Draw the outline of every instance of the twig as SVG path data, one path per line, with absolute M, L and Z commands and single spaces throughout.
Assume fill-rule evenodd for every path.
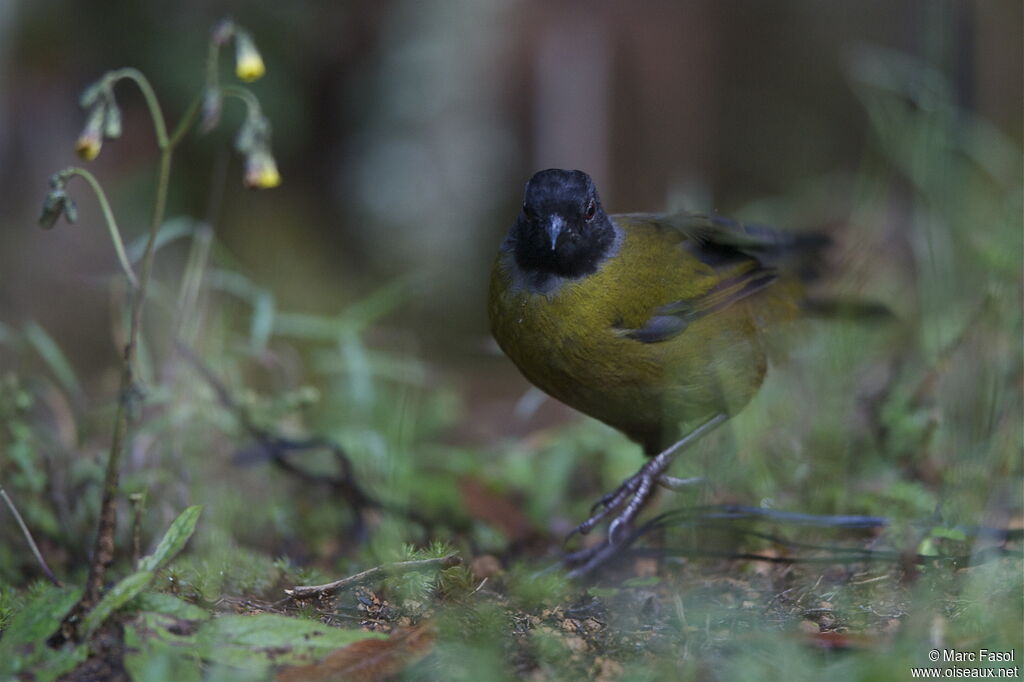
M 716 558 L 745 561 L 756 561 L 779 564 L 836 564 L 887 561 L 897 563 L 903 560 L 905 556 L 895 552 L 884 552 L 873 550 L 865 550 L 861 553 L 845 552 L 841 555 L 831 555 L 808 557 L 792 557 L 768 555 L 746 552 L 737 552 L 702 550 L 691 548 L 636 548 L 623 554 L 628 557 L 650 557 L 679 556 L 695 558 Z M 946 562 L 961 566 L 977 566 L 1002 557 L 1023 558 L 1024 552 L 1000 547 L 989 547 L 972 553 L 931 555 L 914 554 L 910 555 L 910 562 L 915 565 L 935 564 L 941 562 Z
M 50 581 L 57 587 L 63 587 L 62 583 L 53 573 L 49 567 L 37 546 L 27 526 L 24 522 L 22 517 L 3 487 L 0 487 L 0 494 L 15 518 L 33 554 L 40 565 L 43 572 Z
M 807 514 L 739 505 L 710 505 L 672 510 L 652 518 L 635 532 L 639 535 L 659 528 L 696 526 L 708 524 L 724 523 L 729 525 L 733 522 L 750 521 L 762 521 L 783 524 L 852 530 L 877 531 L 887 527 L 892 523 L 888 517 L 853 515 L 825 515 Z M 970 537 L 1007 541 L 1024 539 L 1024 530 L 1019 529 L 957 524 L 950 529 Z M 930 528 L 935 522 L 930 519 L 913 521 L 915 525 Z
M 191 347 L 179 338 L 175 343 L 175 348 L 209 385 L 224 408 L 234 413 L 243 429 L 248 432 L 275 466 L 308 484 L 329 484 L 351 506 L 359 524 L 360 512 L 365 509 L 380 509 L 406 518 L 429 530 L 433 525 L 430 520 L 412 510 L 379 501 L 363 490 L 356 480 L 351 460 L 343 448 L 332 440 L 322 436 L 315 436 L 299 439 L 284 437 L 254 423 L 244 408 L 235 400 L 227 386 L 220 380 Z M 290 461 L 287 456 L 294 451 L 321 449 L 329 451 L 338 463 L 341 475 L 330 477 L 312 474 Z
M 444 557 L 428 559 L 403 561 L 378 566 L 345 578 L 321 585 L 307 586 L 297 586 L 284 590 L 285 594 L 294 599 L 313 596 L 336 591 L 374 579 L 383 574 L 394 574 L 420 570 L 437 566 L 442 569 L 462 564 L 462 558 L 456 553 L 452 553 Z
M 595 547 L 567 554 L 562 560 L 573 568 L 567 575 L 573 579 L 585 576 L 611 560 L 632 557 L 655 557 L 676 556 L 754 561 L 782 564 L 845 563 L 881 561 L 900 562 L 907 555 L 898 551 L 822 545 L 790 540 L 777 535 L 760 532 L 738 526 L 743 521 L 760 521 L 801 526 L 813 526 L 846 530 L 876 531 L 889 527 L 890 521 L 885 517 L 850 515 L 814 515 L 735 505 L 712 505 L 673 510 L 654 517 L 617 543 L 605 542 Z M 766 540 L 776 545 L 821 553 L 815 556 L 778 556 L 747 552 L 717 551 L 683 547 L 655 548 L 631 548 L 637 539 L 655 529 L 724 525 L 734 533 Z M 992 546 L 965 554 L 911 555 L 911 563 L 921 565 L 937 562 L 949 562 L 959 565 L 978 565 L 1004 556 L 1021 557 L 1022 551 L 999 546 Z M 955 526 L 968 537 L 992 539 L 1004 543 L 1021 539 L 1024 534 L 1020 530 L 972 526 Z

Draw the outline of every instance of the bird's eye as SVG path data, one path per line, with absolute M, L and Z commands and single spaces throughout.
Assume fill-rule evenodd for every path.
M 535 217 L 534 212 L 528 204 L 524 202 L 522 206 L 522 211 L 525 216 L 531 219 Z
M 592 198 L 588 203 L 585 210 L 584 215 L 585 220 L 589 222 L 595 217 L 596 213 L 596 203 Z

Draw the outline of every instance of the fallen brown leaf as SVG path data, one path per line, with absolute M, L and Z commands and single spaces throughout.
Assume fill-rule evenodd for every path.
M 523 511 L 520 504 L 510 496 L 501 494 L 491 489 L 477 477 L 467 475 L 460 478 L 458 484 L 466 509 L 472 517 L 499 529 L 513 542 L 523 541 L 534 533 L 532 524 Z
M 395 632 L 387 639 L 368 639 L 355 642 L 331 653 L 318 663 L 302 666 L 295 666 L 282 669 L 276 676 L 277 682 L 312 682 L 316 681 L 359 682 L 377 682 L 397 674 L 429 653 L 436 638 L 436 629 L 430 622 Z

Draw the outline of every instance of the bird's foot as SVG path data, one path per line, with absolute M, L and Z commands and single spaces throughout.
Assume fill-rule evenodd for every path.
M 566 563 L 576 567 L 569 573 L 570 577 L 578 577 L 588 573 L 609 559 L 630 540 L 622 535 L 631 525 L 647 501 L 651 498 L 655 484 L 674 489 L 701 482 L 702 478 L 676 478 L 665 475 L 666 470 L 680 451 L 710 430 L 725 421 L 727 415 L 719 414 L 706 421 L 683 438 L 644 464 L 637 473 L 627 479 L 618 487 L 598 500 L 591 509 L 591 516 L 574 529 L 565 540 L 576 534 L 586 534 L 616 511 L 621 509 L 609 524 L 608 537 L 604 542 L 594 547 L 568 554 L 565 558 Z
M 644 464 L 637 473 L 625 480 L 620 486 L 597 501 L 591 509 L 591 516 L 579 525 L 572 533 L 586 534 L 617 510 L 622 509 L 621 513 L 614 517 L 609 526 L 609 542 L 615 543 L 621 530 L 628 526 L 635 518 L 646 501 L 651 497 L 654 486 L 662 472 L 656 465 L 661 463 L 654 459 Z
M 653 483 L 674 490 L 698 483 L 703 482 L 704 478 L 678 478 L 665 475 L 655 475 L 654 471 L 646 472 L 642 468 L 638 473 L 624 482 L 615 490 L 602 497 L 592 508 L 592 512 L 601 506 L 601 509 L 571 532 L 585 534 L 624 503 L 626 508 L 610 523 L 608 539 L 594 546 L 568 554 L 563 558 L 567 565 L 575 567 L 569 573 L 569 577 L 582 577 L 611 558 L 624 546 L 628 544 L 629 538 L 622 535 L 635 518 L 647 498 L 653 494 Z

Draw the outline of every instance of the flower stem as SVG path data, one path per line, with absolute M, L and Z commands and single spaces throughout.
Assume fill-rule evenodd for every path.
M 259 101 L 251 91 L 243 87 L 230 85 L 221 86 L 221 93 L 226 97 L 233 97 L 242 101 L 246 106 L 250 113 L 257 115 L 261 113 L 261 107 Z
M 78 635 L 76 626 L 78 619 L 98 601 L 104 585 L 106 572 L 114 557 L 114 537 L 117 523 L 116 500 L 119 488 L 119 473 L 128 434 L 128 417 L 130 404 L 138 395 L 134 377 L 139 335 L 141 331 L 144 305 L 154 258 L 156 238 L 165 215 L 172 158 L 174 149 L 194 122 L 200 99 L 196 98 L 186 111 L 172 135 L 168 136 L 164 118 L 151 86 L 143 74 L 132 67 L 109 72 L 107 77 L 113 80 L 126 79 L 133 81 L 142 92 L 150 112 L 160 153 L 155 196 L 148 238 L 142 259 L 141 270 L 131 303 L 128 337 L 122 356 L 121 376 L 114 428 L 107 464 L 98 527 L 85 590 L 82 599 L 65 621 L 62 631 L 72 638 Z
M 154 91 L 147 78 L 137 69 L 131 67 L 127 67 L 109 72 L 105 77 L 114 83 L 124 79 L 133 81 L 140 90 L 145 100 L 151 116 L 157 140 L 158 147 L 162 150 L 168 147 L 168 139 L 165 121 Z
M 128 259 L 119 229 L 107 198 L 100 184 L 94 175 L 86 169 L 71 166 L 60 173 L 63 177 L 80 176 L 89 184 L 96 196 L 102 212 L 120 264 L 126 276 L 134 289 L 139 289 L 139 281 Z

